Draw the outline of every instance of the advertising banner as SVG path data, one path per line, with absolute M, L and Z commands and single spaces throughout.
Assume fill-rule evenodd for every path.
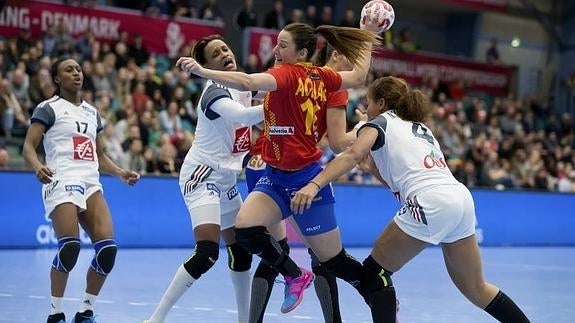
M 503 11 L 507 10 L 509 4 L 509 0 L 442 0 L 440 1 L 459 4 L 480 9 L 488 10 Z
M 118 8 L 111 9 L 106 7 L 85 8 L 48 2 L 8 0 L 0 14 L 0 33 L 3 37 L 18 36 L 21 30 L 30 30 L 32 38 L 41 38 L 49 26 L 64 24 L 71 35 L 75 37 L 81 35 L 90 30 L 99 41 L 111 42 L 117 40 L 121 32 L 126 31 L 131 35 L 138 34 L 142 35 L 144 46 L 152 53 L 167 54 L 171 57 L 176 56 L 180 48 L 185 44 L 211 34 L 223 34 L 223 25 L 217 23 L 183 18 L 175 19 L 145 17 L 142 12 Z
M 440 80 L 447 82 L 451 82 L 463 80 L 467 90 L 482 92 L 497 96 L 506 96 L 509 90 L 512 74 L 512 69 L 505 66 L 497 66 L 485 64 L 469 60 L 459 59 L 441 55 L 425 54 L 412 54 L 389 50 L 381 50 L 373 54 L 374 58 L 371 67 L 374 70 L 390 75 L 402 77 L 412 84 L 419 85 L 425 77 L 438 76 Z
M 477 217 L 477 238 L 483 246 L 575 246 L 575 236 L 572 232 L 575 222 L 571 211 L 575 202 L 575 194 L 563 194 L 547 192 L 531 192 L 484 190 L 473 190 Z M 179 189 L 177 177 L 143 177 L 135 187 L 129 187 L 114 177 L 104 176 L 100 179 L 112 214 L 116 241 L 121 248 L 164 248 L 193 247 L 194 243 L 191 221 Z M 0 172 L 0 249 L 56 247 L 57 242 L 51 223 L 45 219 L 41 193 L 41 185 L 32 172 Z M 399 209 L 400 205 L 391 192 L 382 186 L 358 185 L 336 185 L 334 189 L 336 199 L 335 210 L 344 245 L 348 247 L 371 247 L 377 237 Z M 288 229 L 288 238 L 291 244 L 302 245 L 292 229 Z M 79 238 L 85 247 L 91 245 L 88 237 L 83 231 Z M 237 182 L 240 193 L 245 199 L 246 187 L 244 182 Z M 549 206 L 558 211 L 549 216 Z
M 273 49 L 277 43 L 278 30 L 254 27 L 244 29 L 243 38 L 243 55 L 244 63 L 246 63 L 248 56 L 252 54 L 257 56 L 260 65 L 265 66 L 268 61 L 274 56 Z

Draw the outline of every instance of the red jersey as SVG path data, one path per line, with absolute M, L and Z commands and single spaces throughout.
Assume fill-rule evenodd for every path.
M 328 93 L 327 101 L 326 105 L 326 109 L 317 112 L 317 121 L 318 141 L 326 134 L 327 130 L 327 109 L 338 108 L 346 108 L 348 101 L 348 94 L 347 90 L 340 90 L 340 91 Z
M 317 148 L 317 143 L 321 137 L 319 130 L 326 131 L 325 118 L 328 100 L 328 93 L 339 91 L 342 82 L 341 76 L 331 68 L 314 66 L 310 64 L 299 63 L 294 65 L 288 64 L 271 67 L 267 72 L 275 78 L 277 83 L 277 89 L 267 94 L 264 100 L 264 117 L 265 123 L 263 135 L 266 137 L 262 147 L 262 159 L 271 166 L 284 170 L 298 170 L 320 159 L 323 152 Z M 323 121 L 317 116 L 323 115 Z M 324 127 L 320 129 L 320 120 Z
M 251 155 L 261 155 L 261 154 L 263 143 L 265 140 L 263 133 L 261 133 L 256 140 L 251 149 L 250 152 Z
M 340 91 L 328 93 L 328 96 L 326 105 L 326 109 L 337 108 L 346 108 L 348 101 L 348 94 L 347 90 L 340 90 Z M 326 134 L 327 130 L 327 113 L 320 113 L 323 111 L 318 111 L 317 115 L 318 138 L 322 138 Z M 262 134 L 257 138 L 250 151 L 250 155 L 261 155 L 263 144 L 265 140 L 265 136 Z

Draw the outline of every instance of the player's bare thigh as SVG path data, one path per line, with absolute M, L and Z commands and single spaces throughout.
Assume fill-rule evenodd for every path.
M 261 192 L 256 191 L 249 194 L 243 205 L 237 215 L 235 226 L 237 228 L 245 228 L 257 226 L 263 226 L 267 227 L 282 221 L 281 211 L 279 207 L 273 199 L 266 194 Z
M 93 242 L 105 239 L 112 239 L 114 236 L 113 223 L 108 205 L 101 191 L 96 191 L 86 200 L 86 210 L 79 215 L 80 223 Z
M 375 242 L 371 255 L 383 268 L 392 272 L 396 272 L 400 269 L 408 262 L 428 246 L 428 243 L 412 237 L 401 230 L 393 220 L 392 220 L 378 237 Z

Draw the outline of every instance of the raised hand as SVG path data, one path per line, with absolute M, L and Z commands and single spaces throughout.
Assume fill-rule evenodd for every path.
M 199 76 L 203 76 L 201 72 L 202 72 L 203 68 L 194 58 L 190 57 L 180 57 L 176 63 L 176 66 L 181 68 L 181 69 L 187 73 L 189 73 L 194 74 Z

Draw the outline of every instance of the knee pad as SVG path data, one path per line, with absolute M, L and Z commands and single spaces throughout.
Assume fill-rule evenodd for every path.
M 270 235 L 265 226 L 254 226 L 256 227 L 242 228 L 236 228 L 235 230 L 237 243 L 252 254 L 258 255 L 269 264 L 275 267 L 284 262 L 288 258 L 287 254 L 277 241 Z
M 369 255 L 363 262 L 363 266 L 362 285 L 366 292 L 370 293 L 387 288 L 393 287 L 393 283 L 391 278 L 392 272 L 385 269 L 381 266 Z
M 228 258 L 228 266 L 232 271 L 241 272 L 249 270 L 251 268 L 252 258 L 252 254 L 245 249 L 241 247 L 238 243 L 236 243 L 227 246 Z
M 343 249 L 334 257 L 325 262 L 321 262 L 321 266 L 326 268 L 326 270 L 332 273 L 339 278 L 343 279 L 359 291 L 363 296 L 363 292 L 361 289 L 361 283 L 363 272 L 363 268 L 362 264 L 353 257 L 347 253 L 345 249 L 341 248 Z
M 58 251 L 53 261 L 52 266 L 55 270 L 62 272 L 70 272 L 74 267 L 77 261 L 80 250 L 80 242 L 79 238 L 73 237 L 63 237 L 58 240 Z
M 96 242 L 94 245 L 95 254 L 91 264 L 91 268 L 97 273 L 103 276 L 107 276 L 111 271 L 114 266 L 117 252 L 117 245 L 113 239 L 106 239 Z
M 200 278 L 202 274 L 206 273 L 215 263 L 219 256 L 219 244 L 212 241 L 203 240 L 197 242 L 195 248 L 193 255 L 184 263 L 184 267 L 189 274 L 196 280 Z
M 264 226 L 254 226 L 256 227 L 242 228 L 236 228 L 235 230 L 236 240 L 239 245 L 247 250 L 252 254 L 259 255 L 261 254 L 263 249 L 263 245 L 268 244 L 271 240 L 274 247 L 281 254 L 283 250 L 279 243 L 273 239 L 269 233 Z

